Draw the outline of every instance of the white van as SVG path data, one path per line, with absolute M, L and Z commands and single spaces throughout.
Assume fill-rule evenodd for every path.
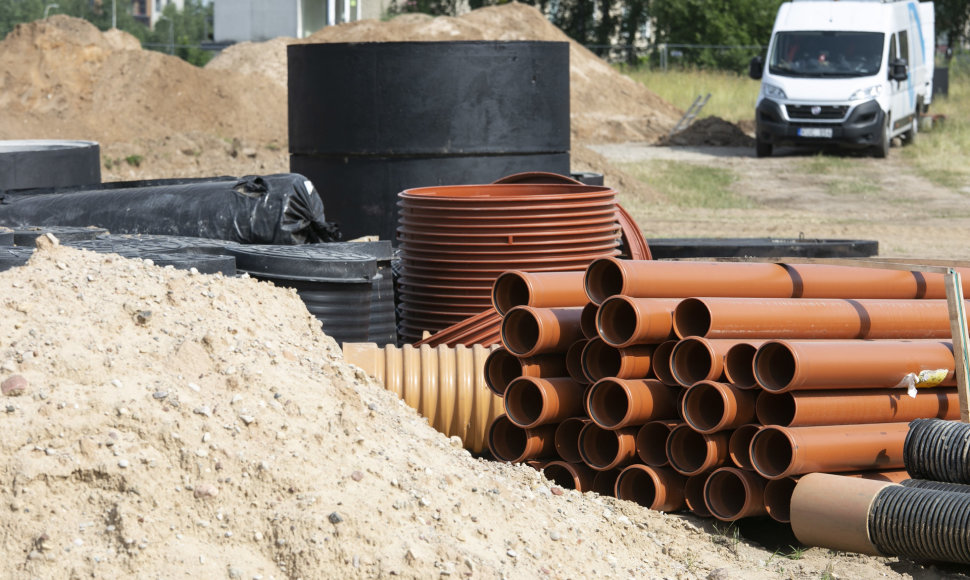
M 756 152 L 758 157 L 770 156 L 775 145 L 816 146 L 834 145 L 869 149 L 878 157 L 887 157 L 892 138 L 900 136 L 905 144 L 915 142 L 920 114 L 925 113 L 932 99 L 935 40 L 933 3 L 913 0 L 794 0 L 780 5 L 767 53 L 767 62 L 757 56 L 751 63 L 750 77 L 762 80 L 756 107 Z

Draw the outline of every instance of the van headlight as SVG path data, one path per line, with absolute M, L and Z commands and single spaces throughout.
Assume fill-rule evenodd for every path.
M 764 82 L 763 87 L 764 96 L 771 98 L 784 100 L 787 99 L 787 95 L 780 87 L 770 84 Z
M 883 86 L 879 84 L 855 91 L 849 98 L 850 101 L 875 99 L 881 95 L 883 91 Z

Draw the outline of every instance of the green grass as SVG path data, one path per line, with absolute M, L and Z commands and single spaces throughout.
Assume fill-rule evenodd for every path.
M 903 148 L 903 157 L 914 166 L 918 174 L 941 186 L 957 190 L 970 184 L 970 165 L 966 162 L 970 154 L 970 122 L 967 118 L 967 113 L 970 109 L 970 71 L 950 70 L 949 95 L 945 97 L 937 96 L 930 107 L 930 114 L 943 114 L 946 118 L 942 123 L 935 125 L 931 131 L 918 133 L 918 142 L 914 146 Z
M 666 101 L 685 111 L 698 96 L 710 93 L 711 97 L 701 112 L 700 117 L 716 116 L 732 122 L 753 121 L 757 95 L 761 82 L 730 72 L 691 70 L 665 71 L 642 68 L 623 70 L 625 74 L 646 86 Z
M 623 168 L 640 180 L 648 184 L 659 193 L 665 195 L 669 203 L 686 208 L 707 208 L 712 209 L 745 208 L 754 207 L 750 200 L 733 192 L 730 186 L 739 178 L 730 170 L 693 164 L 687 162 L 663 160 L 652 160 L 645 162 L 622 164 Z

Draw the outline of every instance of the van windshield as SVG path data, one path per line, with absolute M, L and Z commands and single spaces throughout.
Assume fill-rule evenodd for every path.
M 875 32 L 809 31 L 777 32 L 769 62 L 769 70 L 771 74 L 796 77 L 856 77 L 871 76 L 877 74 L 881 66 L 884 38 L 884 34 Z

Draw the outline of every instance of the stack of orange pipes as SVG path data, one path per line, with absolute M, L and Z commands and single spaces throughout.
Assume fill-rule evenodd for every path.
M 498 460 L 532 463 L 564 487 L 607 493 L 662 511 L 686 509 L 726 521 L 763 514 L 788 522 L 788 504 L 797 478 L 814 471 L 896 481 L 906 479 L 901 452 L 910 419 L 926 417 L 958 418 L 949 317 L 942 274 L 809 264 L 666 262 L 601 258 L 591 263 L 586 272 L 539 273 L 505 272 L 493 286 L 493 305 L 502 317 L 502 347 L 491 354 L 485 365 L 486 382 L 504 401 L 505 413 L 489 428 L 488 445 Z M 920 387 L 912 397 L 906 387 Z

